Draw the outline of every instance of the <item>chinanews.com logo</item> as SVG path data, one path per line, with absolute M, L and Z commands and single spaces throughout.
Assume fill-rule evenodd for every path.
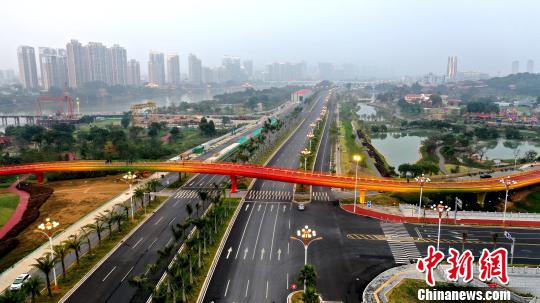
M 499 300 L 504 301 L 512 299 L 510 291 L 504 290 L 483 290 L 473 286 L 470 290 L 448 290 L 426 289 L 422 288 L 417 291 L 418 300 L 423 301 L 470 301 Z M 476 266 L 478 267 L 478 280 L 488 283 L 498 281 L 499 284 L 504 285 L 508 284 L 509 280 L 507 268 L 508 266 L 508 251 L 504 248 L 498 248 L 492 251 L 487 249 L 483 249 Z M 475 257 L 469 249 L 461 253 L 457 250 L 453 248 L 449 248 L 449 254 L 445 261 L 449 264 L 449 268 L 444 271 L 446 280 L 452 282 L 457 282 L 460 278 L 465 283 L 472 283 L 475 265 L 474 261 Z M 445 254 L 441 251 L 430 245 L 428 248 L 426 257 L 418 259 L 416 266 L 417 270 L 425 274 L 425 281 L 431 287 L 436 287 L 434 271 L 437 267 L 445 258 Z

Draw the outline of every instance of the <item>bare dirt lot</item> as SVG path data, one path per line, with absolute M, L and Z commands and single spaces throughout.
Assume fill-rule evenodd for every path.
M 54 193 L 43 205 L 40 209 L 40 215 L 37 221 L 17 236 L 20 242 L 16 248 L 0 260 L 0 271 L 10 266 L 29 253 L 46 241 L 45 237 L 34 231 L 35 227 L 46 218 L 49 217 L 59 222 L 63 228 L 67 227 L 94 209 L 105 203 L 129 187 L 127 184 L 121 180 L 121 175 L 108 176 L 96 178 L 75 180 L 57 181 L 44 184 L 54 189 Z

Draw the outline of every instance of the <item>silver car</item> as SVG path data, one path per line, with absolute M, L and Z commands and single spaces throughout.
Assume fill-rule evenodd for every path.
M 10 290 L 20 290 L 24 284 L 25 283 L 31 278 L 31 275 L 28 273 L 23 273 L 18 276 L 11 285 L 10 288 Z

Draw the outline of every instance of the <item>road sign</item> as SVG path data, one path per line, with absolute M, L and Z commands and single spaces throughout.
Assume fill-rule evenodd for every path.
M 370 201 L 367 202 L 367 207 L 371 207 L 372 206 L 372 202 Z
M 463 203 L 461 199 L 460 201 L 460 199 L 456 197 L 455 200 L 456 198 L 456 206 L 457 206 L 456 208 L 457 210 L 457 207 L 462 208 L 462 203 Z
M 513 238 L 509 232 L 508 231 L 504 231 L 504 235 L 507 239 L 512 240 L 513 240 Z

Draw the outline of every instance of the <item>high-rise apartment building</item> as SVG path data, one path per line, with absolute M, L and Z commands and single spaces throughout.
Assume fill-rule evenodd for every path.
M 511 71 L 512 69 L 512 74 L 516 74 L 519 73 L 519 61 L 516 60 L 512 62 L 512 66 Z
M 527 62 L 527 73 L 534 73 L 534 61 L 531 59 L 530 58 Z
M 126 49 L 116 44 L 108 49 L 107 57 L 108 73 L 109 85 L 118 85 L 125 86 L 127 83 L 127 53 Z
M 95 82 L 101 82 L 107 84 L 111 84 L 109 71 L 110 69 L 108 63 L 108 51 L 106 46 L 99 42 L 89 42 L 86 47 L 86 51 L 88 66 L 90 73 L 90 81 Z
M 90 72 L 88 66 L 87 54 L 86 47 L 83 47 L 81 43 L 74 39 L 73 39 L 66 45 L 67 57 L 68 83 L 70 88 L 76 88 L 81 86 L 85 83 L 89 81 L 90 77 Z
M 192 84 L 196 85 L 200 85 L 202 82 L 202 63 L 200 59 L 198 58 L 193 54 L 189 54 L 188 57 L 188 68 L 189 82 Z
M 159 52 L 152 51 L 149 55 L 148 70 L 149 82 L 156 85 L 161 86 L 165 85 L 165 73 L 164 54 Z
M 20 79 L 25 89 L 36 89 L 39 87 L 37 71 L 36 62 L 35 51 L 33 47 L 29 46 L 20 46 L 17 51 L 18 56 L 19 74 Z
M 253 61 L 251 60 L 244 60 L 243 63 L 243 68 L 244 72 L 248 78 L 252 78 L 253 76 Z
M 68 79 L 67 76 L 67 64 L 66 51 L 63 49 L 57 49 L 46 47 L 39 47 L 39 58 L 41 74 L 41 81 L 43 89 L 47 90 L 53 87 L 62 88 L 66 87 Z
M 169 54 L 167 57 L 167 67 L 168 83 L 169 83 L 176 86 L 180 84 L 180 63 L 179 56 L 176 54 Z
M 225 73 L 223 81 L 233 81 L 238 82 L 243 81 L 246 79 L 246 75 L 242 72 L 241 63 L 241 61 L 239 57 L 229 56 L 224 56 L 222 60 L 222 65 L 224 68 Z
M 133 59 L 132 59 L 128 61 L 127 66 L 127 84 L 133 86 L 139 86 L 141 82 L 140 68 L 140 64 L 137 60 Z
M 451 80 L 455 80 L 457 76 L 457 72 L 458 57 L 456 56 L 450 56 L 448 57 L 447 70 L 447 78 Z
M 322 80 L 329 80 L 333 78 L 333 75 L 334 67 L 332 63 L 324 62 L 319 62 L 318 64 L 318 68 L 319 78 Z

